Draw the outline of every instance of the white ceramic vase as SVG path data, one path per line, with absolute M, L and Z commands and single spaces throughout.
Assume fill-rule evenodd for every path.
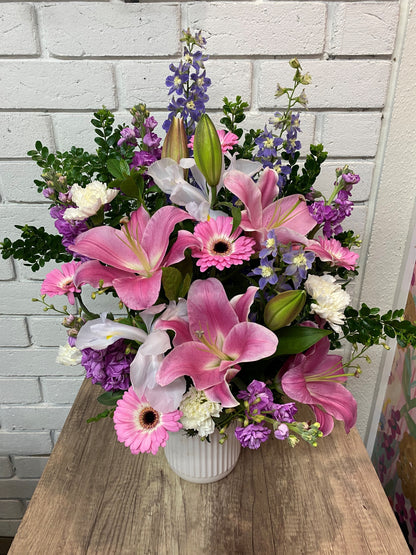
M 241 449 L 241 445 L 234 434 L 235 426 L 231 425 L 227 431 L 228 439 L 222 444 L 219 443 L 220 435 L 216 429 L 209 437 L 209 441 L 205 440 L 203 442 L 199 436 L 188 437 L 184 431 L 171 433 L 164 449 L 167 461 L 172 470 L 180 477 L 185 480 L 196 483 L 208 483 L 220 480 L 228 475 L 234 468 L 238 460 Z

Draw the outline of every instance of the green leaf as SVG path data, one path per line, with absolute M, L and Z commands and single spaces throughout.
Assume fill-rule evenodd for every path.
M 125 392 L 120 390 L 118 391 L 108 391 L 104 393 L 97 398 L 97 401 L 102 404 L 108 406 L 112 406 L 116 405 L 117 401 L 122 398 Z
M 297 354 L 303 352 L 312 346 L 324 337 L 330 335 L 333 331 L 303 326 L 290 326 L 292 327 L 281 328 L 277 334 L 279 341 L 277 349 L 275 354 L 279 356 L 286 355 Z
M 232 229 L 231 233 L 233 233 L 237 228 L 240 225 L 242 216 L 241 215 L 241 210 L 237 207 L 233 206 L 231 210 L 233 221 Z
M 110 416 L 111 417 L 113 416 L 115 408 L 110 408 L 112 409 L 107 409 L 93 417 L 89 417 L 91 418 L 87 419 L 87 423 L 90 423 L 99 421 L 99 420 Z
M 119 179 L 123 179 L 123 174 L 121 168 L 121 160 L 119 160 L 114 158 L 110 158 L 107 162 L 107 168 L 111 175 L 116 178 Z
M 119 166 L 123 177 L 131 175 L 130 174 L 130 168 L 126 160 L 125 159 L 121 159 L 120 161 L 119 159 Z
M 169 300 L 173 300 L 177 301 L 180 295 L 183 283 L 183 277 L 180 271 L 176 268 L 171 266 L 169 267 L 162 268 L 162 283 L 166 296 Z

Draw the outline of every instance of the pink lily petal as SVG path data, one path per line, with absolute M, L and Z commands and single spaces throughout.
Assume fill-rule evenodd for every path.
M 186 375 L 191 376 L 197 389 L 205 389 L 222 382 L 225 373 L 222 369 L 217 357 L 212 353 L 202 344 L 195 341 L 180 344 L 176 347 L 165 357 L 156 377 L 157 382 L 162 386 L 169 384 L 178 377 Z M 232 361 L 227 361 L 230 366 Z
M 74 277 L 74 282 L 77 286 L 85 284 L 89 284 L 94 287 L 98 288 L 100 281 L 103 281 L 103 287 L 107 287 L 112 286 L 113 280 L 119 278 L 130 278 L 132 274 L 129 272 L 107 266 L 104 266 L 96 260 L 92 260 L 83 263 L 77 270 Z
M 319 405 L 323 407 L 327 413 L 336 419 L 344 422 L 346 433 L 349 433 L 350 429 L 355 425 L 357 417 L 357 403 L 355 399 L 345 386 L 338 383 L 330 382 L 325 384 L 325 388 L 317 382 L 318 383 L 308 384 L 310 390 L 315 399 L 319 399 Z
M 189 324 L 192 336 L 195 340 L 199 340 L 199 333 L 202 332 L 207 341 L 211 343 L 216 340 L 217 347 L 221 348 L 224 339 L 232 328 L 239 322 L 236 314 L 229 302 L 221 282 L 214 278 L 210 278 L 206 280 L 197 280 L 192 283 L 188 295 L 188 310 Z
M 292 195 L 282 198 L 265 208 L 263 215 L 263 222 L 267 229 L 277 228 L 283 226 L 298 232 L 304 236 L 316 225 L 316 221 L 310 214 L 303 195 Z
M 263 208 L 262 205 L 261 191 L 250 177 L 239 171 L 234 170 L 227 173 L 224 179 L 224 183 L 225 187 L 238 197 L 245 205 L 247 212 L 247 217 L 242 219 L 240 226 L 246 230 L 255 230 L 259 229 L 263 226 L 262 219 Z M 243 227 L 243 220 L 247 224 Z
M 259 288 L 254 286 L 249 286 L 244 294 L 238 295 L 232 298 L 230 302 L 231 305 L 235 311 L 240 322 L 248 321 L 249 311 L 254 299 L 255 295 Z
M 183 343 L 193 341 L 189 329 L 189 325 L 187 321 L 179 319 L 177 320 L 164 320 L 160 318 L 157 321 L 155 325 L 155 329 L 166 330 L 171 330 L 175 332 L 175 336 L 172 342 L 175 347 Z
M 144 272 L 143 264 L 139 260 L 136 255 L 127 244 L 127 238 L 123 232 L 108 226 L 100 226 L 89 230 L 79 235 L 76 239 L 74 245 L 70 248 L 75 252 L 81 254 L 90 258 L 99 260 L 104 263 L 119 269 L 132 272 Z
M 317 421 L 320 425 L 320 430 L 323 434 L 323 436 L 329 435 L 332 431 L 334 427 L 334 421 L 331 415 L 322 410 L 315 405 L 311 407 L 315 415 Z
M 278 195 L 279 191 L 277 184 L 278 177 L 275 171 L 267 167 L 262 174 L 259 180 L 257 185 L 261 192 L 262 203 L 262 207 L 264 208 L 273 202 Z
M 198 239 L 191 233 L 185 230 L 179 230 L 177 239 L 166 256 L 162 263 L 164 267 L 172 265 L 184 259 L 184 252 L 187 248 L 192 247 L 196 247 L 200 244 Z
M 234 360 L 240 362 L 246 362 L 258 360 L 272 355 L 276 351 L 278 340 L 275 334 L 270 330 L 258 324 L 250 322 L 240 322 L 231 329 L 224 342 L 223 351 Z
M 283 226 L 275 229 L 275 237 L 277 242 L 286 245 L 290 243 L 299 243 L 304 245 L 309 246 L 315 241 L 309 240 L 306 236 L 291 229 L 290 229 Z
M 207 398 L 212 401 L 220 403 L 225 408 L 229 408 L 234 407 L 239 405 L 239 403 L 231 393 L 229 384 L 225 380 L 223 382 L 210 388 L 204 390 Z
M 147 225 L 150 219 L 150 216 L 146 210 L 141 205 L 137 210 L 132 213 L 130 217 L 130 220 L 127 225 L 129 231 L 131 235 L 135 241 L 140 242 Z
M 147 255 L 152 268 L 159 267 L 166 253 L 169 242 L 169 237 L 177 223 L 190 218 L 190 215 L 185 211 L 173 206 L 165 206 L 156 211 L 148 223 L 142 237 L 141 246 Z
M 162 270 L 157 270 L 152 276 L 145 278 L 141 276 L 135 276 L 118 278 L 113 280 L 113 285 L 120 299 L 125 305 L 134 310 L 142 310 L 150 307 L 156 302 L 160 292 L 162 274 Z

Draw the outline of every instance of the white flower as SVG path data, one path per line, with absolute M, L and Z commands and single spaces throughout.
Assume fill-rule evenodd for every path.
M 218 417 L 222 408 L 220 403 L 215 402 L 208 400 L 204 392 L 196 390 L 196 388 L 192 386 L 188 392 L 184 397 L 180 405 L 180 409 L 183 414 L 180 421 L 185 429 L 192 429 L 198 431 L 198 435 L 201 437 L 205 437 L 214 432 L 215 424 L 212 417 Z
M 84 188 L 75 183 L 71 188 L 72 202 L 76 204 L 77 208 L 70 207 L 65 210 L 63 217 L 66 221 L 83 220 L 97 213 L 101 206 L 110 202 L 115 198 L 119 191 L 115 189 L 108 189 L 106 185 L 98 181 L 94 181 Z
M 350 302 L 350 295 L 338 284 L 333 276 L 327 275 L 320 276 L 310 275 L 305 283 L 305 288 L 307 292 L 316 302 L 311 304 L 311 310 L 319 316 L 328 322 L 335 332 L 340 333 L 341 329 L 340 325 L 344 324 L 344 311 Z
M 63 346 L 60 346 L 56 360 L 57 363 L 67 366 L 73 366 L 77 365 L 81 363 L 82 354 L 80 350 L 75 347 L 71 347 L 68 343 Z

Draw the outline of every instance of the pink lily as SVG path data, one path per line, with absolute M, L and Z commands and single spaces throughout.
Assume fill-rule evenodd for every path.
M 342 384 L 346 382 L 349 375 L 344 372 L 341 356 L 328 354 L 330 343 L 328 337 L 324 337 L 307 351 L 290 358 L 284 365 L 279 373 L 282 389 L 291 399 L 309 405 L 313 411 L 324 435 L 328 435 L 334 427 L 334 418 L 345 422 L 344 423 L 347 434 L 355 424 L 357 416 L 357 403 L 353 396 Z
M 216 279 L 210 278 L 206 280 L 198 280 L 193 283 L 189 291 L 187 304 L 191 340 L 176 346 L 164 359 L 158 372 L 156 379 L 160 385 L 167 385 L 180 376 L 187 375 L 191 377 L 196 388 L 204 391 L 209 399 L 221 403 L 225 408 L 238 405 L 230 390 L 229 382 L 239 370 L 239 363 L 258 360 L 271 355 L 275 352 L 278 341 L 274 333 L 263 326 L 247 321 L 249 307 L 253 299 L 256 288 L 249 288 L 245 294 L 236 298 L 233 305 L 228 299 L 222 284 Z
M 257 247 L 267 238 L 267 232 L 273 229 L 283 228 L 296 232 L 302 236 L 306 235 L 317 223 L 309 213 L 304 196 L 295 194 L 275 200 L 279 193 L 277 182 L 277 173 L 267 167 L 256 184 L 249 176 L 237 171 L 229 171 L 224 178 L 224 185 L 244 203 L 246 209 L 242 213 L 242 218 L 240 226 L 243 230 L 251 232 L 257 241 Z
M 130 221 L 124 224 L 121 231 L 109 226 L 102 226 L 91 229 L 78 236 L 72 248 L 75 252 L 93 259 L 81 265 L 76 272 L 74 281 L 77 286 L 87 283 L 95 287 L 102 281 L 104 287 L 113 286 L 122 302 L 131 309 L 140 310 L 148 308 L 155 303 L 159 295 L 163 268 L 183 260 L 185 248 L 196 245 L 196 239 L 188 232 L 179 231 L 177 239 L 168 253 L 169 237 L 177 223 L 190 218 L 189 214 L 177 207 L 166 206 L 159 209 L 151 218 L 143 207 L 132 213 Z M 108 266 L 103 266 L 101 262 Z

